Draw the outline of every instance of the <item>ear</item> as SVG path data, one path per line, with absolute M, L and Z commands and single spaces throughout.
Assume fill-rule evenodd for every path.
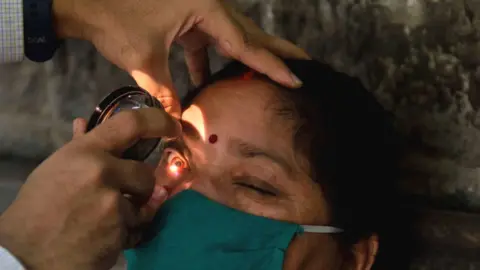
M 374 264 L 375 260 L 378 250 L 379 245 L 378 236 L 375 234 L 371 236 L 360 241 L 352 247 L 353 259 L 354 266 L 353 269 L 358 270 L 370 270 Z

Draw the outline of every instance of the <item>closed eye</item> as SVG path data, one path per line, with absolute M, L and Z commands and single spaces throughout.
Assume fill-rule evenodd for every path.
M 250 183 L 239 181 L 235 181 L 234 184 L 243 188 L 245 188 L 255 192 L 261 195 L 266 196 L 276 196 L 278 195 L 274 192 Z

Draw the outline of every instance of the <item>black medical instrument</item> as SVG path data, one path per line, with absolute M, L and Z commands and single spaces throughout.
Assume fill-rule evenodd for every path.
M 87 124 L 87 132 L 94 128 L 121 111 L 126 110 L 134 110 L 144 108 L 155 108 L 164 109 L 160 102 L 143 89 L 137 86 L 125 86 L 114 91 L 105 97 L 103 99 L 96 107 Z M 142 139 L 140 140 L 122 154 L 122 158 L 140 161 L 147 161 L 154 152 L 158 153 L 157 157 L 152 157 L 152 163 L 156 163 L 161 155 L 163 150 L 162 147 L 162 138 L 152 138 L 150 139 Z

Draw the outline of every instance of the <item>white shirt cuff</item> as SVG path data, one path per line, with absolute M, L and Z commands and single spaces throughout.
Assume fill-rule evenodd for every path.
M 0 245 L 0 269 L 5 270 L 25 270 L 25 269 L 22 265 L 9 251 L 4 248 L 3 249 Z
M 23 4 L 23 0 L 0 0 L 0 63 L 18 62 L 23 60 L 24 56 L 24 35 Z

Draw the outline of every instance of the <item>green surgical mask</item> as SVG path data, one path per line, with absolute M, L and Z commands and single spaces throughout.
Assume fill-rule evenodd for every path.
M 125 252 L 129 270 L 212 270 L 216 269 L 225 270 L 254 270 L 282 270 L 285 251 L 295 235 L 305 232 L 318 233 L 333 233 L 342 232 L 338 228 L 323 226 L 304 226 L 248 214 L 228 207 L 211 200 L 199 193 L 192 190 L 185 190 L 166 202 L 161 208 L 154 220 L 152 229 L 156 232 L 156 236 L 148 242 L 134 249 Z

